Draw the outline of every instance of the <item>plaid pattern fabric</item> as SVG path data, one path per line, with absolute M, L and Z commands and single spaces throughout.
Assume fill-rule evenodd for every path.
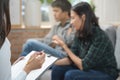
M 106 32 L 102 31 L 99 27 L 93 27 L 93 30 L 92 30 L 94 34 L 92 36 L 89 40 L 85 41 L 86 40 L 79 40 L 76 36 L 74 42 L 75 43 L 73 43 L 71 48 L 72 52 L 78 56 L 82 59 L 82 62 L 83 70 L 86 71 L 91 69 L 103 72 L 110 75 L 111 77 L 115 78 L 119 75 L 118 74 L 117 66 L 114 54 L 114 49 L 111 42 L 108 37 L 105 33 Z

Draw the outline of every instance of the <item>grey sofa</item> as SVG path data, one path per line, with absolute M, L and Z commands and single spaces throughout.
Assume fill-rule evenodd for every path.
M 109 37 L 112 42 L 113 45 L 115 49 L 115 52 L 114 53 L 116 58 L 118 70 L 119 70 L 119 76 L 117 80 L 120 80 L 120 26 L 118 27 L 110 27 L 105 30 L 105 31 Z
M 109 27 L 105 29 L 106 34 L 107 34 L 112 42 L 113 45 L 115 49 L 115 55 L 117 63 L 117 66 L 120 71 L 120 27 Z M 43 74 L 39 80 L 51 80 L 51 70 L 49 70 L 47 71 Z M 120 80 L 120 73 L 119 71 L 119 76 L 117 80 Z
M 117 29 L 116 34 L 116 39 L 115 52 L 115 56 L 117 61 L 117 65 L 119 70 L 119 76 L 118 80 L 120 80 L 120 25 Z

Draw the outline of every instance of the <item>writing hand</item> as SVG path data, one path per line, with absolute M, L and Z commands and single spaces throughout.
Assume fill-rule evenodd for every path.
M 30 59 L 29 59 L 27 64 L 26 65 L 24 69 L 25 72 L 28 73 L 32 70 L 38 69 L 41 68 L 41 67 L 45 60 L 45 53 L 43 52 L 36 52 L 32 55 L 31 55 Z

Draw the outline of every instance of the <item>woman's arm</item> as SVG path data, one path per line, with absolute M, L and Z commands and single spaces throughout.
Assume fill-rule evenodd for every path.
M 65 51 L 68 55 L 69 57 L 76 66 L 81 70 L 83 70 L 82 63 L 82 59 L 81 59 L 74 54 L 67 46 L 60 38 L 55 40 L 59 43 L 57 44 L 60 45 Z
M 68 55 L 71 59 L 74 64 L 81 70 L 83 70 L 82 63 L 82 59 L 81 59 L 74 54 L 67 46 L 68 45 L 64 44 L 62 46 Z
M 67 58 L 60 59 L 55 62 L 55 65 L 70 65 L 72 63 L 70 59 L 66 57 Z

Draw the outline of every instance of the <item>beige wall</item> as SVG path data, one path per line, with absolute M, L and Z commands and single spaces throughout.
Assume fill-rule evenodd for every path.
M 109 24 L 107 25 L 111 24 L 115 24 L 120 23 L 120 0 L 93 0 L 96 6 L 96 12 L 95 12 L 98 17 L 99 17 L 100 23 L 102 25 L 104 25 Z

